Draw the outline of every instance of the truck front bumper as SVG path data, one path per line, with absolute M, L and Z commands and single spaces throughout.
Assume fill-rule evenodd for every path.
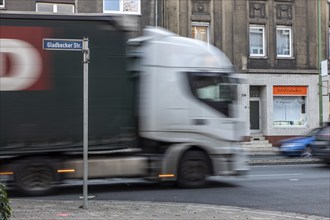
M 249 170 L 248 162 L 248 158 L 246 154 L 242 151 L 240 149 L 236 149 L 234 150 L 236 151 L 231 154 L 223 154 L 213 155 L 212 157 L 213 161 L 214 175 L 223 176 L 243 176 L 248 174 Z

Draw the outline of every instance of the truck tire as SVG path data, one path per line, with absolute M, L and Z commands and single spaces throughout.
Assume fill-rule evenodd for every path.
M 55 185 L 58 180 L 58 175 L 53 167 L 53 165 L 50 160 L 43 159 L 39 158 L 29 158 L 31 159 L 20 160 L 16 168 L 15 179 L 16 187 L 21 195 L 30 196 L 40 196 L 48 194 L 53 192 L 55 188 Z
M 211 167 L 210 162 L 208 157 L 204 152 L 200 151 L 187 151 L 183 155 L 179 164 L 178 171 L 178 179 L 177 181 L 179 186 L 185 188 L 200 188 L 206 186 L 207 182 L 206 178 L 211 172 Z

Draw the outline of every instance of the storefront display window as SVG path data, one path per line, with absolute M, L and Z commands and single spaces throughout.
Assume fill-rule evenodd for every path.
M 305 124 L 307 120 L 306 109 L 306 103 L 307 87 L 303 86 L 274 86 L 273 91 L 274 96 L 273 99 L 273 125 L 280 126 L 300 126 Z

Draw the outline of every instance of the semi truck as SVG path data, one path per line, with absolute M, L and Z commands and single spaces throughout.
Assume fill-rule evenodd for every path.
M 194 188 L 206 186 L 210 176 L 236 176 L 245 175 L 249 169 L 246 157 L 239 144 L 245 134 L 245 123 L 240 116 L 240 106 L 237 100 L 239 80 L 233 76 L 236 72 L 228 57 L 216 47 L 197 40 L 181 37 L 162 28 L 148 27 L 144 29 L 142 36 L 129 39 L 132 34 L 123 24 L 120 16 L 89 14 L 63 15 L 5 12 L 1 12 L 0 51 L 0 180 L 20 193 L 32 196 L 48 194 L 69 180 L 82 179 L 84 170 L 83 149 L 83 91 L 83 74 L 82 53 L 77 51 L 56 50 L 45 50 L 43 43 L 45 39 L 81 39 L 88 38 L 89 46 L 88 83 L 88 179 L 121 178 L 144 178 L 150 181 L 174 181 L 181 187 Z

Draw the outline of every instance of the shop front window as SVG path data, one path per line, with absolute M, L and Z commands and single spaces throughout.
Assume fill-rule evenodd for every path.
M 274 110 L 273 108 L 274 116 L 274 125 L 304 125 L 306 121 L 305 106 L 305 96 L 297 97 L 292 96 L 294 97 L 287 96 L 289 97 L 274 97 Z
M 281 87 L 274 87 L 273 92 L 274 90 L 273 105 L 273 125 L 280 126 L 294 126 L 305 125 L 307 120 L 306 109 L 306 101 L 307 87 L 302 87 L 296 86 L 290 87 L 283 86 Z

